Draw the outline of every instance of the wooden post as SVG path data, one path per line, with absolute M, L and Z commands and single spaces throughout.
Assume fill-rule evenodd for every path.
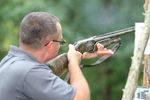
M 148 71 L 150 68 L 150 67 L 147 66 L 150 66 L 150 41 L 149 39 L 145 49 L 144 54 L 144 61 L 143 76 L 143 86 L 145 87 L 149 87 L 150 85 L 148 75 Z M 138 23 L 140 22 L 136 23 L 135 24 L 135 43 L 134 50 L 136 49 L 137 49 L 138 43 L 139 40 L 142 34 L 144 27 L 144 23 L 140 23 L 142 22 Z M 134 51 L 134 55 L 135 55 L 135 51 Z
M 148 87 L 150 87 L 150 82 L 147 71 L 148 71 L 148 68 L 150 68 L 150 52 L 149 51 L 145 51 L 144 64 L 144 69 L 143 73 L 144 71 L 143 78 L 143 86 Z M 145 0 L 144 9 L 146 12 L 148 9 L 148 7 L 150 0 Z M 150 47 L 146 48 L 146 49 L 150 49 L 148 48 Z M 150 45 L 149 43 L 148 45 Z M 149 41 L 150 41 L 150 40 L 149 39 Z
M 150 87 L 150 82 L 147 71 L 148 71 L 149 68 L 150 70 L 150 54 L 145 54 L 144 61 L 144 69 L 143 82 L 143 86 L 148 87 Z
M 146 0 L 146 2 L 144 2 L 149 4 L 145 4 L 147 7 L 145 11 L 145 19 L 144 24 L 145 22 L 144 26 L 145 24 L 144 29 L 142 35 L 138 43 L 137 50 L 136 49 L 135 54 L 132 59 L 132 62 L 128 76 L 127 83 L 126 81 L 125 90 L 124 88 L 123 93 L 122 100 L 133 100 L 134 94 L 136 89 L 137 83 L 139 77 L 140 67 L 142 59 L 143 54 L 148 40 L 149 39 L 150 29 L 150 5 L 149 0 Z

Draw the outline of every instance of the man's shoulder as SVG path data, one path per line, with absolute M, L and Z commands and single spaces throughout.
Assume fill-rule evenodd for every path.
M 26 74 L 32 70 L 42 68 L 40 69 L 44 68 L 45 70 L 45 68 L 50 70 L 48 66 L 45 65 L 47 64 L 41 64 L 35 61 L 31 61 L 27 59 L 16 57 L 5 57 L 4 61 L 3 59 L 0 66 L 0 72 L 3 72 L 1 73 L 0 74 L 4 73 L 3 74 L 6 72 L 10 74 L 10 75 L 22 77 L 22 78 L 26 76 Z
M 31 61 L 24 59 L 20 60 L 16 60 L 14 64 L 11 65 L 15 68 L 15 66 L 17 70 L 20 70 L 26 73 L 28 73 L 30 70 L 39 68 L 43 68 L 46 69 L 44 68 L 49 69 L 47 65 L 45 64 L 41 64 L 37 62 Z

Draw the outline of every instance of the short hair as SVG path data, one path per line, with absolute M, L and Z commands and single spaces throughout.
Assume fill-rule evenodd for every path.
M 57 27 L 56 25 L 58 21 L 56 16 L 50 14 L 46 12 L 33 12 L 29 14 L 24 17 L 21 23 L 20 28 L 20 42 L 29 46 L 34 49 L 38 49 L 41 48 L 44 42 L 44 41 L 48 35 L 56 34 L 57 32 Z

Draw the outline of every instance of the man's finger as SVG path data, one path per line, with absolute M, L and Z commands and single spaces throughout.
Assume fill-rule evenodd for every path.
M 97 42 L 97 46 L 98 50 L 100 50 L 104 49 L 104 46 L 102 44 L 98 43 Z
M 110 56 L 114 54 L 115 53 L 111 50 L 99 50 L 101 51 L 97 51 L 97 55 L 100 56 Z

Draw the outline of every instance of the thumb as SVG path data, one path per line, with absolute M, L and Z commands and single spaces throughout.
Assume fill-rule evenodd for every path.
M 69 49 L 75 49 L 74 45 L 70 44 L 69 45 Z

